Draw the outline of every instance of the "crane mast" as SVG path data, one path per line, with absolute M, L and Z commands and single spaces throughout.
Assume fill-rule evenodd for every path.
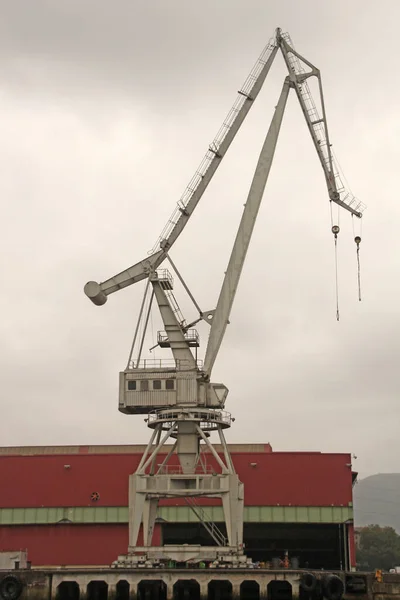
M 365 207 L 344 186 L 332 154 L 328 130 L 320 72 L 313 64 L 295 51 L 288 35 L 277 28 L 275 38 L 268 43 L 240 91 L 237 99 L 148 257 L 102 283 L 87 282 L 85 292 L 95 305 L 103 305 L 110 294 L 141 280 L 148 279 L 139 318 L 145 324 L 137 358 L 131 360 L 137 339 L 138 325 L 127 367 L 120 374 L 119 410 L 127 414 L 146 414 L 152 435 L 136 472 L 129 478 L 129 552 L 120 562 L 134 566 L 142 555 L 151 560 L 170 558 L 178 560 L 217 560 L 240 564 L 246 561 L 243 551 L 243 486 L 236 473 L 225 439 L 224 430 L 230 427 L 233 418 L 224 409 L 228 390 L 222 383 L 211 383 L 212 370 L 222 343 L 272 163 L 289 92 L 294 89 L 324 173 L 329 199 L 359 219 Z M 202 311 L 168 254 L 185 227 L 223 159 L 262 87 L 279 49 L 282 53 L 288 72 L 269 128 L 260 153 L 215 310 Z M 216 545 L 210 546 L 156 548 L 151 544 L 159 499 L 172 497 L 184 499 L 207 530 Z M 152 361 L 140 359 L 153 298 L 157 304 L 165 330 L 157 334 L 157 346 L 171 349 L 173 361 Z M 189 326 L 182 315 L 173 292 L 174 286 L 170 272 L 158 268 L 167 258 L 197 308 L 198 316 Z M 197 501 L 198 497 L 221 498 L 224 515 L 226 534 L 211 522 Z M 203 364 L 197 358 L 199 335 L 193 327 L 201 319 L 211 326 Z M 317 110 L 308 85 L 311 76 L 317 79 L 321 113 Z M 218 452 L 209 439 L 213 432 L 218 434 L 220 445 Z M 137 545 L 141 523 L 143 527 L 143 547 Z M 149 290 L 151 295 L 146 314 L 144 308 Z

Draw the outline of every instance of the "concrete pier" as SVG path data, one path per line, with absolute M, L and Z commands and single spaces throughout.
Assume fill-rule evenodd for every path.
M 301 584 L 304 571 L 253 569 L 172 569 L 159 568 L 137 569 L 66 569 L 61 568 L 45 570 L 28 569 L 0 571 L 0 600 L 296 600 L 307 600 L 311 597 L 321 599 L 326 596 L 320 591 L 317 595 L 308 593 L 303 589 Z M 338 572 L 337 574 L 343 583 L 343 592 L 340 596 L 347 600 L 400 600 L 400 575 L 384 574 L 381 582 L 377 581 L 373 573 Z M 320 583 L 327 573 L 315 571 L 312 573 Z M 336 600 L 333 596 L 328 600 Z

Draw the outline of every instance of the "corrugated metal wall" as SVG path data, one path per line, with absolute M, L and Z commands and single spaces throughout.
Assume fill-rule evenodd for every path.
M 66 448 L 62 455 L 57 448 L 39 449 L 0 449 L 0 507 L 4 522 L 0 527 L 0 550 L 15 550 L 28 548 L 32 565 L 107 565 L 128 550 L 128 524 L 120 522 L 128 503 L 128 476 L 136 470 L 143 446 L 135 448 L 104 448 L 104 454 L 96 454 L 94 447 Z M 342 522 L 352 515 L 352 476 L 350 454 L 292 453 L 271 452 L 269 445 L 254 446 L 246 453 L 239 444 L 232 454 L 235 466 L 245 486 L 246 519 L 252 522 L 286 522 L 293 520 L 300 522 Z M 165 517 L 172 520 L 176 511 L 186 511 L 183 499 L 163 501 Z M 73 513 L 74 523 L 54 524 L 51 515 L 61 511 L 63 519 L 65 511 Z M 157 525 L 154 543 L 159 545 L 161 532 Z M 219 505 L 217 498 L 201 501 L 209 505 Z M 96 503 L 90 499 L 92 492 L 98 492 L 101 496 Z M 109 511 L 119 513 L 112 524 L 109 520 Z M 352 557 L 354 562 L 354 544 L 351 536 Z M 222 511 L 217 506 L 214 518 Z M 183 517 L 180 513 L 175 516 L 181 522 Z M 215 465 L 212 459 L 208 458 L 209 464 Z
M 135 471 L 139 458 L 138 454 L 77 454 L 71 455 L 13 456 L 0 455 L 0 508 L 24 507 L 123 506 L 128 505 L 128 476 Z M 349 454 L 292 453 L 274 453 L 233 453 L 233 461 L 245 488 L 245 504 L 249 506 L 272 506 L 276 505 L 297 506 L 348 506 L 352 501 L 352 475 Z M 94 504 L 90 498 L 91 492 L 98 492 L 101 498 Z M 176 499 L 162 502 L 167 505 L 176 505 L 185 503 Z M 217 500 L 203 500 L 209 504 L 220 504 Z M 213 465 L 213 460 L 209 458 L 209 463 Z
M 128 542 L 128 525 L 64 525 L 38 526 L 16 526 L 0 527 L 0 550 L 9 550 L 28 549 L 28 558 L 34 566 L 43 565 L 47 566 L 54 565 L 110 565 L 119 555 L 127 552 Z M 160 544 L 160 528 L 156 525 L 154 536 L 155 544 Z M 142 543 L 141 538 L 138 543 Z

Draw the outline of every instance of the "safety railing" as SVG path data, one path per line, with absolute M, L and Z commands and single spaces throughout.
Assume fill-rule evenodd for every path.
M 153 358 L 149 359 L 142 359 L 139 361 L 130 361 L 128 370 L 142 369 L 155 370 L 163 370 L 161 369 L 181 371 L 192 370 L 193 369 L 189 361 L 182 360 L 166 359 L 156 359 Z M 199 359 L 196 362 L 197 370 L 201 371 L 203 368 L 203 360 Z
M 188 420 L 197 421 L 201 428 L 206 428 L 211 424 L 222 424 L 226 426 L 230 426 L 232 422 L 232 417 L 230 413 L 226 411 L 217 411 L 205 409 L 203 410 L 197 408 L 195 409 L 178 409 L 175 408 L 158 411 L 149 412 L 148 419 L 149 424 L 162 421 L 172 422 L 177 421 Z
M 217 544 L 219 546 L 226 546 L 228 542 L 227 538 L 223 534 L 219 528 L 212 520 L 206 511 L 203 506 L 200 505 L 195 497 L 188 497 L 184 500 L 190 507 L 199 520 Z
M 165 465 L 159 464 L 157 473 L 167 475 L 181 475 L 185 474 L 181 465 Z M 210 465 L 203 465 L 199 463 L 195 466 L 193 471 L 190 475 L 194 474 L 197 475 L 202 475 L 206 474 L 211 475 L 215 473 L 215 469 Z
M 157 279 L 161 281 L 167 281 L 170 285 L 172 289 L 173 287 L 173 278 L 169 270 L 165 268 L 166 269 L 157 269 L 154 274 L 153 272 L 152 279 Z
M 188 329 L 184 334 L 185 339 L 189 342 L 199 344 L 199 334 L 197 330 L 195 329 Z M 157 340 L 158 344 L 164 344 L 168 342 L 168 334 L 164 331 L 159 331 L 157 335 Z

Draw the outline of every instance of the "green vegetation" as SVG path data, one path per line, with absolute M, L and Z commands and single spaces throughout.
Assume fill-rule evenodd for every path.
M 357 550 L 357 564 L 360 569 L 365 569 L 370 570 L 379 569 L 388 570 L 396 566 L 400 566 L 400 537 L 392 527 L 381 527 L 377 525 L 370 525 L 361 529 L 359 547 Z

